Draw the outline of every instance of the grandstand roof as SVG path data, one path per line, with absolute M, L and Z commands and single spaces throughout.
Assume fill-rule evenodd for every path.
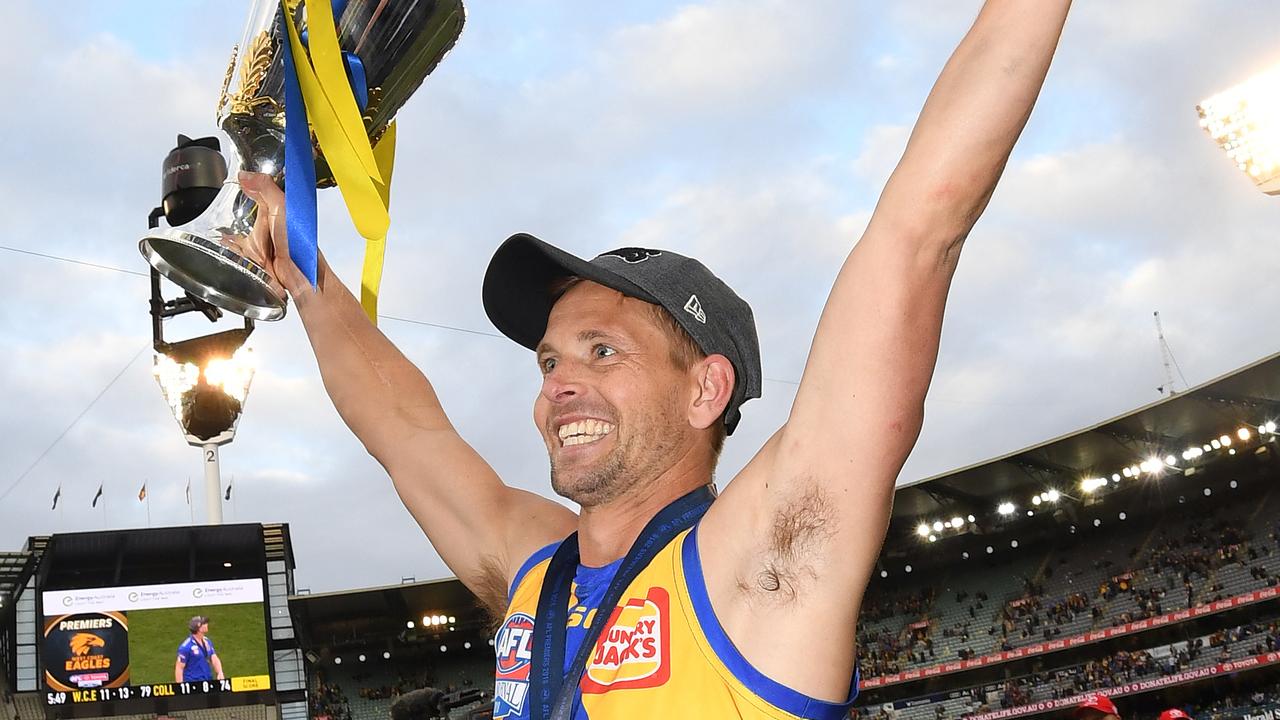
M 1106 476 L 1153 456 L 1178 455 L 1189 446 L 1198 446 L 1244 425 L 1258 426 L 1262 421 L 1280 419 L 1280 352 L 1193 388 L 1097 424 L 989 460 L 907 484 L 896 491 L 893 515 L 894 524 L 913 522 L 921 517 L 962 511 L 987 514 L 1002 499 L 1033 495 L 1051 482 L 1076 489 L 1083 478 Z
M 407 622 L 412 621 L 419 626 L 423 615 L 442 614 L 456 616 L 458 627 L 484 626 L 488 620 L 471 593 L 455 578 L 435 580 L 353 590 L 290 596 L 289 602 L 295 625 L 311 638 L 318 640 L 338 629 L 354 632 L 362 637 L 395 636 L 405 631 Z

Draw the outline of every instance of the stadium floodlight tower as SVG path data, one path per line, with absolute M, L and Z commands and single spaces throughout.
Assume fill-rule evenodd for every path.
M 222 492 L 220 476 L 219 447 L 233 441 L 256 365 L 253 350 L 243 344 L 250 332 L 240 329 L 227 331 L 157 347 L 153 371 L 165 398 L 179 424 L 188 443 L 202 449 L 208 524 L 222 523 Z
M 1205 100 L 1197 107 L 1201 125 L 1237 165 L 1267 195 L 1280 195 L 1280 64 L 1240 84 Z

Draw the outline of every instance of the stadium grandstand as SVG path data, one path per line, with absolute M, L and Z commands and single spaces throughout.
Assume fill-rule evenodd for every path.
M 1166 707 L 1182 707 L 1198 720 L 1250 720 L 1280 717 L 1280 433 L 1280 354 L 1129 413 L 1011 454 L 899 487 L 887 538 L 862 609 L 858 633 L 861 693 L 850 717 L 883 720 L 1067 718 L 1086 692 L 1107 692 L 1126 718 L 1153 718 Z M 294 590 L 286 526 L 249 526 L 261 538 L 276 534 L 276 588 L 288 588 L 287 610 L 272 605 L 269 619 L 273 663 L 276 697 L 268 703 L 144 713 L 138 718 L 181 717 L 190 720 L 301 720 L 384 720 L 396 699 L 425 688 L 435 718 L 490 718 L 493 686 L 492 622 L 458 580 L 448 579 L 326 593 Z M 37 665 L 32 593 L 42 558 L 64 536 L 32 537 L 22 551 L 0 555 L 0 690 L 5 720 L 70 717 L 65 708 L 46 704 L 45 688 L 33 682 Z M 191 537 L 188 547 L 207 547 L 214 539 Z M 293 649 L 300 655 L 295 669 L 286 660 Z

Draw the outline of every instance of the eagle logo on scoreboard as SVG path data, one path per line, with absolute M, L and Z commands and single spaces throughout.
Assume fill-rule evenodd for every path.
M 98 687 L 117 688 L 127 684 L 129 678 L 128 627 L 125 612 L 91 612 L 48 617 L 45 624 L 43 653 L 46 683 L 51 690 L 64 692 Z
M 534 619 L 526 613 L 515 613 L 508 617 L 495 636 L 494 644 L 496 659 L 496 667 L 493 716 L 496 720 L 503 718 L 522 715 L 528 695 L 531 658 L 531 645 L 534 629 Z

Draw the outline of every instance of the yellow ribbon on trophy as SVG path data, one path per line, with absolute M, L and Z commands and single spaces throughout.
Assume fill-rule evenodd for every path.
M 388 211 L 395 150 L 395 123 L 390 123 L 376 147 L 371 144 L 346 71 L 329 0 L 290 0 L 285 22 L 295 62 L 296 72 L 311 128 L 339 187 L 356 230 L 367 241 L 361 281 L 361 307 L 376 326 L 378 292 L 382 274 L 386 237 L 390 220 Z M 304 47 L 292 19 L 298 5 L 306 6 L 308 27 L 308 47 Z

